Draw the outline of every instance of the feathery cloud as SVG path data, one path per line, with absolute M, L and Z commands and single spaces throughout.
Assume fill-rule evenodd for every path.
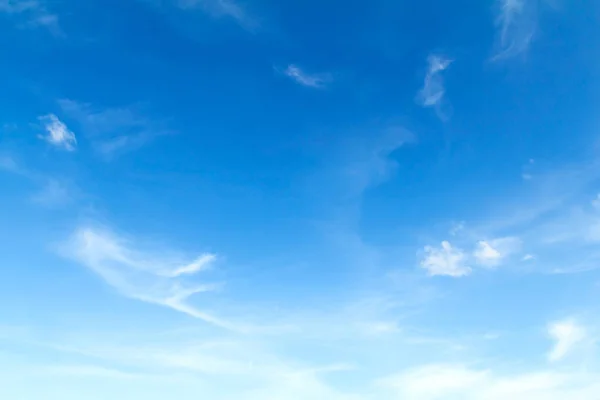
M 552 362 L 558 361 L 564 358 L 572 351 L 575 346 L 585 339 L 586 335 L 586 332 L 584 328 L 580 326 L 572 320 L 553 322 L 548 328 L 548 335 L 556 342 L 548 355 L 548 360 Z
M 332 79 L 331 74 L 309 74 L 304 71 L 299 67 L 295 65 L 291 64 L 283 71 L 283 74 L 287 76 L 299 84 L 305 86 L 319 89 L 325 87 Z
M 162 128 L 160 123 L 139 114 L 131 107 L 98 109 L 89 104 L 61 98 L 58 102 L 63 112 L 78 123 L 95 148 L 101 155 L 109 157 L 121 152 L 136 149 L 158 136 L 171 133 L 167 130 Z
M 424 248 L 425 256 L 421 262 L 421 267 L 425 269 L 430 276 L 443 276 L 460 277 L 468 275 L 472 272 L 471 268 L 465 265 L 465 263 L 467 256 L 462 250 L 455 248 L 447 241 L 443 241 L 440 247 L 427 246 Z
M 498 28 L 496 43 L 497 50 L 493 60 L 508 58 L 513 57 L 527 51 L 534 37 L 536 29 L 536 6 L 537 0 L 498 0 L 498 14 L 496 20 L 496 24 Z
M 75 134 L 54 114 L 49 114 L 38 118 L 42 124 L 47 134 L 48 135 L 40 137 L 49 143 L 57 147 L 70 151 L 76 150 L 77 142 Z
M 230 324 L 208 313 L 203 312 L 188 304 L 187 300 L 194 294 L 212 291 L 219 287 L 214 284 L 199 284 L 183 278 L 207 269 L 215 259 L 214 254 L 203 254 L 191 262 L 183 262 L 177 257 L 167 258 L 162 253 L 149 251 L 145 252 L 132 248 L 127 240 L 108 231 L 89 227 L 82 227 L 76 231 L 69 241 L 63 247 L 63 254 L 90 269 L 124 296 L 146 302 L 165 306 L 218 326 L 233 329 Z
M 438 55 L 430 55 L 428 58 L 428 67 L 423 86 L 419 92 L 417 98 L 418 103 L 424 107 L 430 107 L 434 108 L 436 112 L 441 119 L 447 119 L 447 114 L 443 108 L 445 92 L 445 88 L 443 79 L 441 73 L 449 67 L 453 61 Z

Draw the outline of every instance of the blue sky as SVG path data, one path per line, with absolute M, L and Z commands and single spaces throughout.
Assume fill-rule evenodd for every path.
M 597 110 L 600 90 L 600 5 L 593 1 L 533 0 L 320 1 L 222 0 L 0 0 L 0 193 L 0 397 L 7 400 L 74 399 L 407 400 L 588 400 L 600 397 L 600 274 L 600 154 Z

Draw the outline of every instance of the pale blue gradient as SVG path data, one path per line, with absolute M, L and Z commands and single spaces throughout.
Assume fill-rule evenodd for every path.
M 591 0 L 574 3 L 553 0 L 421 1 L 114 0 L 0 0 L 0 375 L 0 398 L 10 400 L 146 399 L 335 400 L 591 400 L 600 398 L 599 341 L 600 335 L 600 171 L 598 117 L 600 85 L 600 6 Z

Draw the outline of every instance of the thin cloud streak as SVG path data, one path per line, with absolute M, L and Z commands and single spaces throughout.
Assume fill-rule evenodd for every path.
M 313 88 L 320 89 L 324 88 L 332 79 L 331 75 L 327 74 L 310 74 L 306 72 L 296 65 L 290 64 L 283 72 L 283 74 L 295 81 L 297 83 L 304 86 Z

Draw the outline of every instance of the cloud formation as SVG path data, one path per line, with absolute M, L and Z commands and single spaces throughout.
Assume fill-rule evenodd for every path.
M 74 151 L 77 145 L 76 135 L 54 114 L 49 114 L 44 116 L 39 117 L 39 121 L 43 124 L 43 127 L 47 134 L 47 135 L 41 137 L 49 143 L 56 147 L 69 151 Z
M 495 60 L 513 57 L 527 51 L 534 37 L 536 29 L 536 16 L 537 12 L 536 8 L 537 0 L 497 0 L 498 4 L 498 11 L 496 19 L 496 25 L 498 29 L 496 42 L 496 53 L 493 58 Z
M 439 247 L 426 246 L 424 249 L 425 255 L 421 263 L 421 267 L 427 270 L 429 276 L 441 276 L 460 277 L 468 275 L 472 272 L 471 268 L 465 265 L 467 257 L 465 253 L 461 250 L 453 247 L 448 241 L 443 241 Z
M 90 104 L 67 99 L 57 101 L 63 112 L 78 123 L 97 151 L 102 155 L 108 157 L 129 150 L 137 149 L 158 136 L 171 133 L 167 130 L 162 128 L 158 122 L 149 119 L 136 112 L 133 107 L 111 108 L 102 109 L 94 107 Z
M 567 356 L 574 348 L 578 344 L 585 339 L 586 335 L 585 329 L 577 324 L 572 320 L 566 320 L 564 321 L 559 321 L 551 324 L 548 328 L 548 334 L 555 342 L 554 346 L 548 355 L 548 360 L 552 362 L 559 361 Z
M 184 261 L 179 257 L 167 257 L 161 251 L 141 251 L 131 246 L 129 241 L 106 230 L 89 227 L 82 227 L 76 231 L 63 247 L 63 254 L 90 269 L 124 296 L 146 302 L 165 306 L 224 328 L 233 328 L 230 324 L 208 313 L 198 310 L 186 301 L 193 295 L 218 289 L 218 285 L 199 283 L 183 278 L 208 269 L 215 260 L 215 254 L 203 254 L 190 261 Z
M 445 88 L 443 79 L 441 74 L 451 65 L 452 61 L 451 60 L 439 55 L 430 55 L 428 58 L 428 67 L 423 86 L 419 92 L 417 98 L 418 103 L 424 107 L 429 107 L 434 108 L 436 112 L 441 119 L 447 119 L 447 114 L 444 105 Z
M 331 75 L 327 74 L 309 74 L 304 71 L 299 67 L 295 65 L 291 64 L 283 71 L 283 74 L 287 76 L 299 84 L 305 86 L 320 89 L 325 87 L 332 79 Z

